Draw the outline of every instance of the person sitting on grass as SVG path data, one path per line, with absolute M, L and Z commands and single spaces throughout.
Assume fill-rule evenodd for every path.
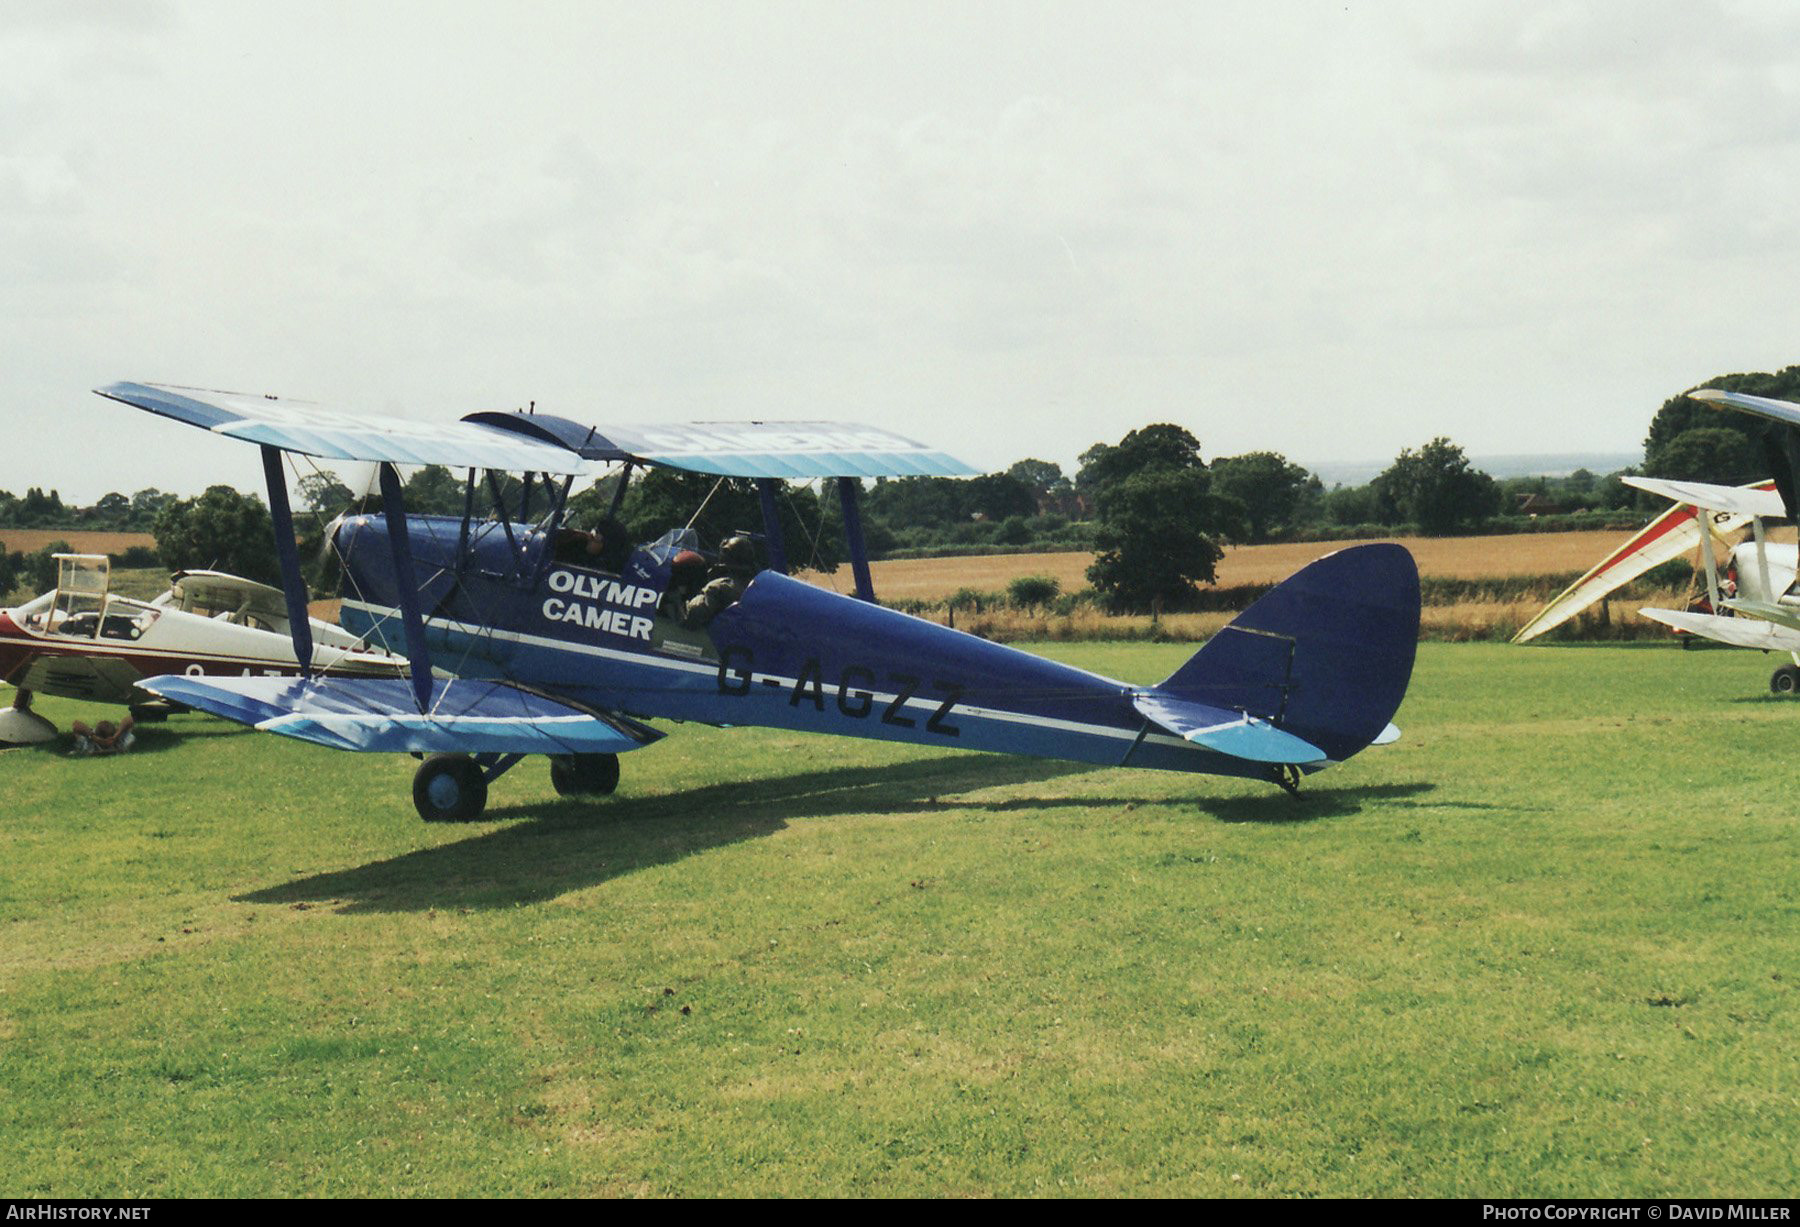
M 91 729 L 82 720 L 75 720 L 70 727 L 75 739 L 74 756 L 108 755 L 122 753 L 131 748 L 135 741 L 132 716 L 128 715 L 118 724 L 104 719 Z

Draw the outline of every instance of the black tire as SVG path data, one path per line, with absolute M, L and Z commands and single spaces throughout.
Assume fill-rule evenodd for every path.
M 147 702 L 128 705 L 128 711 L 134 724 L 156 723 L 166 721 L 173 709 L 171 705 L 165 702 Z
M 609 795 L 616 789 L 621 774 L 617 756 L 613 754 L 579 754 L 551 757 L 551 779 L 557 793 L 562 796 Z
M 1770 690 L 1777 695 L 1791 695 L 1800 689 L 1800 669 L 1792 665 L 1786 665 L 1775 670 L 1770 679 Z
M 475 761 L 467 755 L 445 753 L 430 755 L 417 769 L 413 783 L 413 798 L 420 817 L 427 822 L 463 822 L 476 820 L 484 810 L 487 797 L 487 781 Z

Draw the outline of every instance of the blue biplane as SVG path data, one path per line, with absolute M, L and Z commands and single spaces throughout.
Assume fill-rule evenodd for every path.
M 857 510 L 861 477 L 973 474 L 962 462 L 885 430 L 818 422 L 595 427 L 544 414 L 484 412 L 444 425 L 338 412 L 280 398 L 121 382 L 100 395 L 261 447 L 297 660 L 315 664 L 302 678 L 159 677 L 142 684 L 162 697 L 264 730 L 345 750 L 407 752 L 424 759 L 414 778 L 414 804 L 426 821 L 471 820 L 483 811 L 489 784 L 528 754 L 546 754 L 559 794 L 609 794 L 619 779 L 618 755 L 661 738 L 648 719 L 762 726 L 1098 763 L 1268 779 L 1292 790 L 1300 777 L 1399 736 L 1391 722 L 1410 681 L 1421 603 L 1413 558 L 1398 545 L 1363 545 L 1320 558 L 1266 594 L 1159 685 L 1134 687 L 876 605 Z M 613 510 L 633 473 L 649 465 L 755 481 L 762 499 L 764 568 L 749 567 L 722 606 L 701 624 L 690 615 L 702 545 L 683 529 L 609 559 L 568 548 L 567 499 L 575 479 L 617 472 Z M 340 620 L 352 632 L 409 658 L 408 678 L 325 676 L 328 649 L 313 650 L 281 452 L 379 464 L 380 514 L 340 516 L 329 534 L 345 575 Z M 783 480 L 835 481 L 854 575 L 854 598 L 790 578 L 775 498 Z M 406 515 L 397 464 L 467 470 L 462 516 Z M 516 519 L 496 473 L 526 475 Z M 532 482 L 549 493 L 543 515 L 529 515 Z

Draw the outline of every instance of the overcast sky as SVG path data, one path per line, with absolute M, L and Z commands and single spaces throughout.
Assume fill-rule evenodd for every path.
M 84 502 L 110 490 L 261 484 L 253 450 L 99 399 L 88 389 L 122 378 L 266 392 L 435 420 L 527 403 L 585 421 L 822 417 L 889 424 L 991 469 L 1030 454 L 1068 465 L 1088 445 L 1156 420 L 1187 425 L 1210 457 L 1268 448 L 1305 462 L 1382 459 L 1444 433 L 1474 454 L 1636 450 L 1661 399 L 1713 374 L 1800 362 L 1794 298 L 1800 291 L 1800 9 L 1786 4 L 1671 2 L 1022 4 L 179 3 L 0 0 L 1 489 L 40 484 Z

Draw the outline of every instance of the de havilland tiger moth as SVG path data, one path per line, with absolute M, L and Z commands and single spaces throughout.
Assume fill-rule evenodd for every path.
M 759 726 L 1106 764 L 1264 779 L 1283 786 L 1399 736 L 1392 722 L 1412 674 L 1420 611 L 1418 572 L 1408 551 L 1390 543 L 1348 548 L 1315 561 L 1262 597 L 1156 686 L 1130 685 L 876 605 L 857 511 L 860 478 L 975 474 L 959 460 L 887 430 L 822 422 L 592 426 L 545 414 L 485 411 L 442 425 L 344 412 L 274 397 L 122 382 L 98 390 L 105 397 L 261 448 L 296 662 L 314 660 L 281 453 L 378 464 L 381 512 L 339 517 L 328 535 L 344 572 L 340 620 L 348 633 L 408 659 L 407 677 L 340 677 L 303 664 L 299 678 L 161 675 L 140 684 L 165 699 L 275 733 L 345 750 L 410 753 L 423 759 L 412 784 L 415 806 L 425 820 L 469 820 L 482 812 L 490 783 L 528 754 L 546 754 L 559 793 L 610 793 L 619 779 L 618 756 L 662 738 L 649 719 Z M 574 481 L 616 472 L 613 511 L 633 473 L 650 466 L 756 482 L 764 515 L 760 540 L 738 535 L 709 551 L 685 528 L 616 552 L 565 522 Z M 783 480 L 835 483 L 856 591 L 846 596 L 791 578 L 776 502 Z M 397 466 L 429 464 L 467 471 L 462 516 L 406 515 Z M 495 474 L 525 474 L 516 508 Z M 531 511 L 534 485 L 548 508 Z

